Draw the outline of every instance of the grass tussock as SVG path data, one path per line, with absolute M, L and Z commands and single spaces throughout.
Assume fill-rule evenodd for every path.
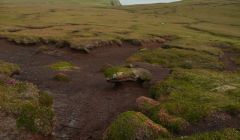
M 53 64 L 49 65 L 49 68 L 53 70 L 60 71 L 66 71 L 73 70 L 75 67 L 72 63 L 64 61 L 59 61 L 61 62 L 57 62 Z
M 125 112 L 120 115 L 107 129 L 105 132 L 104 136 L 104 140 L 131 140 L 135 139 L 144 140 L 150 140 L 158 138 L 159 136 L 163 136 L 165 137 L 169 136 L 169 134 L 167 130 L 161 126 L 151 121 L 151 120 L 141 113 L 137 112 L 129 111 L 130 112 Z
M 28 0 L 21 1 L 13 0 L 5 0 L 0 2 L 1 6 L 0 16 L 5 19 L 0 21 L 0 36 L 8 38 L 17 43 L 24 44 L 30 44 L 42 42 L 59 42 L 66 41 L 70 47 L 75 48 L 89 47 L 97 42 L 106 42 L 128 40 L 147 40 L 155 38 L 160 38 L 165 35 L 178 36 L 179 40 L 171 42 L 171 44 L 176 44 L 182 47 L 191 48 L 198 50 L 204 50 L 216 54 L 220 51 L 212 48 L 208 49 L 210 45 L 214 41 L 227 41 L 240 46 L 239 37 L 239 2 L 233 2 L 228 0 L 212 1 L 209 2 L 200 0 L 196 1 L 183 1 L 175 3 L 165 4 L 129 6 L 115 6 L 120 4 L 115 0 L 103 0 L 99 1 L 93 0 L 89 1 L 83 0 L 73 0 L 65 1 L 51 0 L 51 5 L 47 2 Z
M 197 68 L 212 69 L 223 69 L 223 65 L 220 61 L 219 63 L 219 58 L 216 56 L 212 55 L 202 52 L 189 50 L 173 48 L 169 49 L 157 48 L 159 49 L 150 50 L 146 50 L 140 51 L 135 54 L 129 58 L 128 57 L 128 61 L 132 62 L 137 61 L 142 61 L 154 64 L 158 64 L 164 66 L 164 67 L 173 68 L 179 67 L 187 69 Z

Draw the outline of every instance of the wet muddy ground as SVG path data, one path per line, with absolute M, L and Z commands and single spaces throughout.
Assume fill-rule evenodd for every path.
M 20 65 L 22 70 L 20 74 L 14 78 L 24 81 L 28 81 L 34 83 L 41 89 L 50 91 L 54 99 L 54 108 L 56 115 L 56 127 L 54 133 L 54 137 L 48 139 L 81 140 L 98 140 L 102 138 L 102 135 L 107 126 L 117 117 L 117 115 L 125 111 L 135 110 L 135 100 L 140 96 L 148 96 L 148 88 L 144 88 L 140 85 L 136 83 L 126 83 L 115 89 L 114 86 L 106 81 L 101 71 L 102 67 L 107 64 L 117 65 L 124 64 L 127 57 L 136 52 L 139 48 L 135 46 L 128 46 L 120 47 L 116 46 L 108 47 L 96 48 L 89 54 L 84 54 L 66 49 L 58 49 L 51 47 L 45 52 L 39 52 L 39 46 L 18 46 L 10 43 L 4 40 L 0 40 L 0 59 L 4 60 L 8 62 L 12 62 Z M 76 70 L 64 72 L 71 80 L 68 82 L 61 82 L 53 80 L 52 77 L 59 72 L 49 69 L 47 66 L 59 61 L 67 61 L 72 63 L 78 67 Z M 154 74 L 155 80 L 162 80 L 171 72 L 167 69 L 151 66 L 144 66 L 142 67 L 148 67 Z M 162 44 L 154 44 L 156 45 L 151 47 L 160 47 Z M 144 64 L 137 64 L 139 67 Z

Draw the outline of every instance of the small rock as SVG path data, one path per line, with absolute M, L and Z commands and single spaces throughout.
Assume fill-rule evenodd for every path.
M 132 70 L 134 74 L 136 79 L 143 81 L 150 81 L 152 77 L 152 76 L 151 72 L 145 69 L 141 68 L 136 68 L 132 69 Z
M 222 85 L 224 86 L 220 86 L 218 87 L 213 89 L 212 91 L 220 92 L 224 92 L 232 90 L 235 90 L 237 87 L 229 85 Z

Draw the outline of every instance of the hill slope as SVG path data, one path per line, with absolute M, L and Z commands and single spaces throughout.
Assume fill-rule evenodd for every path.
M 14 0 L 2 0 L 1 3 L 6 4 L 13 4 L 28 5 L 33 4 L 35 5 L 44 4 L 48 5 L 53 4 L 73 4 L 86 5 L 84 6 L 88 5 L 103 6 L 105 5 L 106 6 L 110 6 L 114 4 L 120 4 L 118 0 L 45 0 L 41 1 L 31 0 L 20 0 L 22 1 Z

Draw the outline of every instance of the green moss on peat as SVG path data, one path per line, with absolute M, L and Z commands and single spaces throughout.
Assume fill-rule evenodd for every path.
M 129 58 L 128 57 L 128 61 L 132 62 L 137 61 L 142 61 L 150 63 L 162 65 L 162 66 L 167 67 L 173 68 L 180 67 L 186 69 L 198 68 L 215 69 L 223 69 L 223 65 L 220 61 L 219 63 L 219 58 L 218 56 L 210 55 L 210 54 L 199 51 L 197 51 L 182 49 L 173 48 L 169 49 L 158 48 L 158 49 L 142 51 L 140 51 Z
M 152 88 L 151 92 L 151 96 L 157 99 L 162 100 L 160 103 L 160 107 L 152 111 L 156 114 L 162 109 L 165 109 L 171 114 L 175 116 L 180 117 L 190 122 L 194 122 L 199 120 L 214 112 L 218 111 L 235 112 L 239 112 L 240 108 L 240 84 L 240 77 L 239 73 L 233 73 L 217 72 L 205 70 L 187 70 L 179 69 L 174 71 L 170 77 L 165 81 L 157 84 Z
M 51 70 L 62 71 L 66 71 L 73 70 L 75 68 L 73 64 L 69 62 L 63 61 L 59 61 L 61 62 L 57 62 L 53 64 L 49 65 L 49 68 L 53 69 Z
M 105 132 L 104 136 L 104 140 L 132 140 L 136 139 L 141 140 L 151 140 L 155 139 L 160 136 L 164 136 L 165 137 L 169 135 L 168 131 L 166 129 L 159 125 L 151 121 L 151 120 L 141 113 L 137 112 L 130 111 L 128 112 L 123 113 L 109 126 Z

